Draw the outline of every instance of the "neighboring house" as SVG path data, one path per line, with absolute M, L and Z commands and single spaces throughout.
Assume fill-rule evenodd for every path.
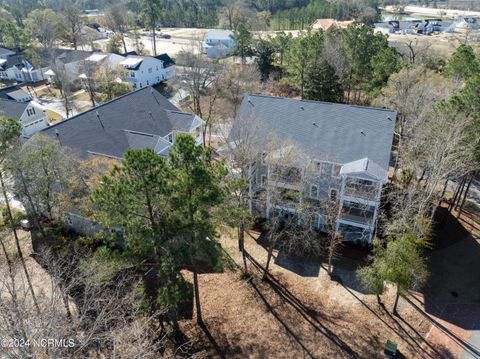
M 48 122 L 44 111 L 42 107 L 34 101 L 22 102 L 8 99 L 0 98 L 0 114 L 17 120 L 23 127 L 22 134 L 25 136 L 30 136 L 39 131 L 47 127 L 48 127 Z
M 456 25 L 455 23 L 456 28 L 466 30 L 476 30 L 480 29 L 480 18 L 472 17 L 462 17 L 457 21 Z
M 299 207 L 290 201 L 314 201 L 319 209 L 315 217 L 315 227 L 322 232 L 327 224 L 326 204 L 332 202 L 338 205 L 339 214 L 336 220 L 336 229 L 340 231 L 346 240 L 370 243 L 375 229 L 382 188 L 386 184 L 397 112 L 390 110 L 322 102 L 307 101 L 254 95 L 245 95 L 229 137 L 229 143 L 236 143 L 249 136 L 259 136 L 263 145 L 258 148 L 258 160 L 250 166 L 250 190 L 252 210 L 261 211 L 268 219 L 274 212 L 281 215 L 301 217 L 296 212 Z M 294 145 L 298 150 L 293 161 L 286 163 L 277 154 Z M 290 193 L 279 202 L 271 203 L 270 188 Z M 281 181 L 274 181 L 276 171 L 282 167 L 289 175 Z M 280 159 L 280 163 L 271 160 L 275 158 Z M 298 194 L 292 200 L 291 193 Z M 273 144 L 268 144 L 270 135 Z M 245 131 L 252 131 L 248 136 Z
M 4 88 L 0 90 L 0 98 L 11 100 L 13 100 L 17 102 L 28 102 L 32 100 L 32 97 L 26 92 L 17 86 L 13 86 L 5 88 Z
M 108 71 L 113 70 L 123 61 L 125 60 L 125 57 L 117 54 L 110 53 L 96 52 L 91 55 L 85 59 L 79 69 L 80 72 L 79 77 L 84 78 L 88 76 L 93 76 L 98 68 L 103 66 L 107 68 Z
M 175 63 L 166 53 L 155 57 L 133 55 L 129 55 L 120 63 L 129 73 L 127 80 L 128 82 L 133 83 L 135 88 L 139 89 L 157 84 L 163 81 L 169 80 L 175 76 Z
M 14 80 L 18 82 L 36 82 L 40 81 L 44 79 L 41 69 L 35 68 L 28 60 L 24 59 L 21 54 L 16 54 L 9 56 L 5 59 L 0 59 L 0 80 Z
M 320 30 L 320 29 L 324 31 L 333 31 L 333 30 L 346 28 L 355 21 L 338 21 L 334 19 L 317 19 L 312 25 L 312 30 L 315 31 Z
M 6 48 L 0 47 L 0 59 L 6 59 L 10 56 L 15 55 L 15 51 L 11 50 Z
M 56 138 L 62 146 L 68 146 L 83 159 L 93 156 L 100 156 L 116 160 L 121 160 L 127 150 L 149 148 L 163 156 L 168 155 L 179 133 L 186 133 L 192 135 L 198 144 L 203 144 L 202 132 L 205 122 L 196 115 L 182 112 L 158 92 L 151 87 L 146 87 L 120 97 L 87 111 L 52 125 L 40 133 Z M 86 217 L 78 209 L 71 209 L 66 219 L 67 227 L 83 235 L 95 235 L 103 228 L 97 223 Z
M 48 73 L 54 73 L 53 68 L 60 66 L 65 70 L 71 80 L 77 79 L 83 61 L 94 52 L 88 51 L 61 49 L 53 49 L 49 51 L 45 50 L 39 50 L 37 54 L 38 61 L 34 64 L 28 60 L 21 54 L 15 54 L 8 57 L 5 61 L 0 60 L 0 79 L 7 80 L 15 80 L 18 82 L 24 82 L 28 83 L 51 79 L 49 78 L 53 75 L 48 75 Z M 56 66 L 52 66 L 55 60 Z
M 120 97 L 87 111 L 54 124 L 42 131 L 42 133 L 58 139 L 62 146 L 69 146 L 83 158 L 96 155 L 120 160 L 128 149 L 150 148 L 160 155 L 168 155 L 178 133 L 187 133 L 192 135 L 198 143 L 203 143 L 202 130 L 205 122 L 196 115 L 182 112 L 158 92 L 151 87 L 146 87 Z
M 233 53 L 234 47 L 233 32 L 229 30 L 212 30 L 208 31 L 204 40 L 203 47 L 205 53 L 210 57 L 216 58 L 221 57 L 225 57 Z
M 55 67 L 61 67 L 67 76 L 70 81 L 75 81 L 82 72 L 84 63 L 85 60 L 93 54 L 93 51 L 73 50 L 69 50 L 55 49 L 59 50 L 54 58 L 56 65 L 50 64 L 50 68 L 55 72 Z

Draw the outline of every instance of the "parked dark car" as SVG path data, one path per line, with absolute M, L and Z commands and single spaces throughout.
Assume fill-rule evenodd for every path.
M 161 34 L 160 37 L 166 39 L 170 39 L 171 37 L 171 35 L 167 34 Z

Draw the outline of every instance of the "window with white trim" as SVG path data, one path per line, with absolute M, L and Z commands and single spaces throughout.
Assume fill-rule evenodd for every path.
M 333 167 L 332 163 L 324 162 L 321 165 L 321 176 L 324 177 L 330 177 L 332 172 L 332 167 Z
M 265 175 L 261 175 L 261 185 L 264 186 L 267 184 L 267 176 Z
M 264 166 L 266 164 L 266 160 L 265 162 L 267 156 L 267 152 L 263 152 L 262 154 L 261 161 Z
M 315 198 L 316 199 L 318 195 L 318 186 L 316 185 L 311 185 L 310 188 L 310 196 L 311 198 Z
M 335 189 L 331 189 L 330 192 L 330 199 L 332 202 L 336 202 L 337 200 L 337 190 Z
M 342 166 L 338 164 L 334 164 L 333 166 L 333 170 L 332 175 L 334 177 L 339 177 L 340 175 L 340 171 Z

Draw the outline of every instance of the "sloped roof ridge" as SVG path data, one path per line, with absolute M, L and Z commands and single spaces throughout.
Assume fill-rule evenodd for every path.
M 150 86 L 146 87 L 129 92 L 116 98 L 97 106 L 93 108 L 92 108 L 68 118 L 61 121 L 59 121 L 47 127 L 47 129 L 50 128 L 55 127 L 66 122 L 76 118 L 89 112 L 95 111 L 99 108 L 103 107 L 110 104 L 123 98 L 146 90 L 153 87 Z
M 275 99 L 282 100 L 290 100 L 299 102 L 314 103 L 319 103 L 327 105 L 335 105 L 340 106 L 360 108 L 362 109 L 377 110 L 388 112 L 396 112 L 395 110 L 386 108 L 378 107 L 365 106 L 352 104 L 348 104 L 331 102 L 321 101 L 302 99 L 289 98 L 259 94 L 251 93 L 246 93 L 245 96 L 254 97 L 259 97 Z

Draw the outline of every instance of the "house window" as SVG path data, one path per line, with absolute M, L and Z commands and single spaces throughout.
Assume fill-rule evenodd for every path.
M 321 166 L 321 176 L 324 177 L 330 177 L 332 172 L 332 165 L 331 163 L 323 162 Z
M 140 88 L 143 88 L 143 84 L 141 82 L 140 84 Z
M 263 152 L 262 154 L 261 161 L 264 166 L 266 163 L 265 159 L 266 161 L 267 152 Z
M 318 187 L 315 185 L 311 185 L 310 190 L 310 197 L 315 198 L 317 198 L 318 194 Z
M 130 73 L 131 77 L 135 78 L 135 72 L 132 72 Z
M 320 172 L 321 167 L 321 163 L 319 161 L 315 161 L 314 164 L 314 170 L 316 173 Z
M 265 175 L 261 175 L 261 185 L 264 186 L 266 185 L 267 181 L 267 176 Z
M 171 144 L 173 141 L 173 133 L 169 133 L 171 134 L 168 134 L 168 140 Z
M 336 202 L 337 200 L 337 190 L 335 189 L 331 189 L 330 192 L 330 199 L 332 202 Z
M 156 66 L 156 71 L 158 71 L 158 66 Z
M 149 68 L 148 71 L 148 73 L 152 73 L 152 68 Z
M 321 231 L 326 231 L 327 220 L 325 215 L 322 215 L 318 214 L 316 220 L 316 227 Z
M 149 80 L 147 80 L 147 86 L 149 86 Z
M 341 165 L 336 164 L 334 165 L 333 166 L 333 177 L 339 177 L 340 175 Z
M 32 113 L 35 114 L 35 108 L 32 108 Z

